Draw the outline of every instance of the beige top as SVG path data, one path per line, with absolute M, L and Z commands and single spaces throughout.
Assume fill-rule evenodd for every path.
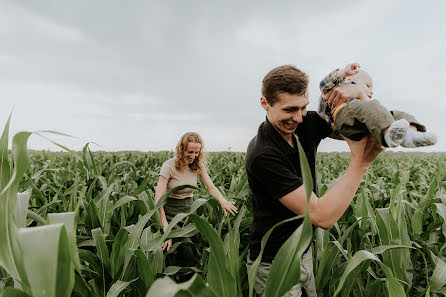
M 175 157 L 164 162 L 161 168 L 159 175 L 164 177 L 168 180 L 166 191 L 166 193 L 178 186 L 185 185 L 191 185 L 197 187 L 197 174 L 188 168 L 186 168 L 180 173 L 175 167 Z M 168 196 L 172 198 L 183 199 L 189 197 L 193 197 L 193 189 L 185 188 L 174 193 Z

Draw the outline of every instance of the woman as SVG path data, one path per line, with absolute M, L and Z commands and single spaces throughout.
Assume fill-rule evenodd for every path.
M 227 201 L 215 186 L 209 176 L 203 163 L 203 142 L 198 133 L 192 132 L 188 132 L 182 136 L 176 147 L 176 153 L 174 158 L 170 159 L 163 163 L 155 193 L 155 203 L 157 203 L 164 194 L 174 188 L 181 185 L 188 185 L 197 186 L 197 175 L 198 175 L 213 197 L 218 200 L 225 215 L 229 212 L 233 215 L 238 212 L 234 202 Z M 183 212 L 189 212 L 193 199 L 193 189 L 185 188 L 174 193 L 168 198 L 166 204 L 160 210 L 161 221 L 164 232 L 167 230 L 169 221 L 178 213 Z M 162 248 L 169 251 L 172 245 L 172 239 L 166 241 L 162 244 Z

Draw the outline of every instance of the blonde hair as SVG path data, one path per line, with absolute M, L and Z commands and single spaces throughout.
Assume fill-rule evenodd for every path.
M 187 167 L 188 167 L 194 172 L 200 173 L 204 165 L 205 156 L 203 152 L 204 146 L 203 141 L 199 134 L 195 132 L 188 132 L 183 135 L 180 139 L 176 146 L 175 161 L 175 166 L 177 170 L 182 171 Z M 200 151 L 198 157 L 191 164 L 187 164 L 184 158 L 184 152 L 186 151 L 188 143 L 197 143 L 201 144 Z

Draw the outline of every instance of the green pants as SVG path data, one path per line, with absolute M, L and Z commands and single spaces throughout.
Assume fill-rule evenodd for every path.
M 301 263 L 301 270 L 300 281 L 286 293 L 282 297 L 301 297 L 305 296 L 310 297 L 317 297 L 316 290 L 314 275 L 313 270 L 313 260 L 311 248 L 310 247 L 306 253 L 303 256 Z M 267 281 L 272 264 L 268 262 L 260 262 L 259 268 L 255 279 L 254 288 L 256 297 L 260 297 L 264 296 Z M 248 265 L 252 265 L 253 261 L 249 259 L 248 255 Z
M 184 244 L 179 246 L 176 250 L 173 255 L 169 255 L 166 259 L 168 265 L 184 267 L 194 267 L 200 262 L 200 258 L 196 254 L 193 248 L 189 245 Z M 168 222 L 170 222 L 176 214 L 181 213 L 186 213 L 190 211 L 191 206 L 193 202 L 193 197 L 182 199 L 168 198 L 166 202 L 163 207 Z M 194 238 L 196 243 L 197 236 L 194 236 L 190 238 L 183 237 L 179 238 L 173 238 L 172 242 L 190 242 L 194 243 Z M 180 228 L 183 226 L 183 222 L 181 222 L 176 226 Z
M 406 119 L 410 124 L 415 126 L 420 131 L 425 132 L 426 128 L 421 124 L 411 115 L 404 112 L 396 111 L 389 111 L 376 100 L 368 100 L 364 101 L 360 100 L 356 100 L 346 104 L 344 107 L 337 112 L 335 120 L 335 127 L 341 134 L 350 139 L 355 140 L 360 140 L 365 135 L 369 133 L 377 139 L 381 145 L 384 143 L 383 138 L 383 131 L 389 127 L 395 120 Z

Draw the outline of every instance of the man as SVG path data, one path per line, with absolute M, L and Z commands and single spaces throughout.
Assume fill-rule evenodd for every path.
M 249 143 L 245 164 L 251 189 L 254 219 L 251 229 L 249 262 L 256 259 L 260 251 L 260 243 L 263 236 L 275 223 L 305 213 L 306 205 L 306 198 L 299 161 L 299 154 L 294 134 L 299 138 L 309 163 L 313 180 L 316 181 L 315 162 L 317 148 L 321 140 L 333 132 L 329 125 L 315 112 L 305 110 L 308 104 L 308 76 L 292 65 L 284 65 L 271 70 L 263 79 L 261 103 L 266 112 L 266 121 L 260 125 L 257 135 Z M 313 191 L 309 202 L 310 218 L 313 225 L 328 229 L 339 219 L 350 204 L 368 167 L 383 149 L 373 137 L 365 137 L 360 141 L 347 140 L 351 151 L 351 159 L 349 167 L 336 185 L 319 198 L 316 182 L 314 182 Z M 296 220 L 275 228 L 266 245 L 255 283 L 255 290 L 258 297 L 263 295 L 271 263 L 280 247 L 303 221 Z M 284 296 L 302 296 L 302 286 L 307 296 L 316 296 L 312 263 L 311 248 L 303 257 L 300 282 Z M 337 89 L 326 98 L 334 100 L 341 101 L 359 95 L 363 90 L 352 85 L 350 88 Z

